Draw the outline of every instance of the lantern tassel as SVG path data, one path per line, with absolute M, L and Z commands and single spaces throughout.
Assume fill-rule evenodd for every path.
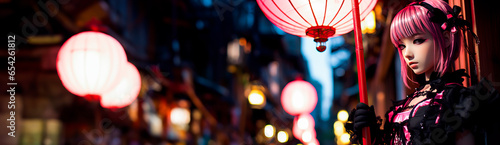
M 367 95 L 365 72 L 364 57 L 364 52 L 362 40 L 361 27 L 361 23 L 359 11 L 359 5 L 357 0 L 352 0 L 352 8 L 353 12 L 354 28 L 355 42 L 357 62 L 358 80 L 359 90 L 360 102 L 363 103 L 368 104 L 368 100 Z M 364 145 L 371 145 L 370 129 L 369 127 L 365 127 L 362 131 L 363 139 L 362 139 Z

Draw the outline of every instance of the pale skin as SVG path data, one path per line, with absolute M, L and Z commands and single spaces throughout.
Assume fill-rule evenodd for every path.
M 401 39 L 398 48 L 402 50 L 402 54 L 404 58 L 406 63 L 413 71 L 417 75 L 425 73 L 426 80 L 429 80 L 430 76 L 434 69 L 434 67 L 437 62 L 435 50 L 434 45 L 434 41 L 431 34 L 427 33 L 417 33 L 415 35 Z
M 414 73 L 418 75 L 425 74 L 425 79 L 428 81 L 434 69 L 435 64 L 437 64 L 436 54 L 434 50 L 434 41 L 431 34 L 427 33 L 417 33 L 415 35 L 401 39 L 397 49 L 401 49 L 402 54 L 405 60 L 405 63 L 412 69 Z M 425 96 L 420 96 L 415 98 L 411 101 L 409 105 L 414 105 L 426 98 Z M 427 91 L 431 88 L 427 84 L 422 91 Z
M 435 50 L 434 45 L 434 41 L 431 34 L 427 33 L 419 33 L 412 36 L 401 39 L 398 47 L 401 51 L 407 65 L 411 68 L 414 73 L 418 75 L 425 74 L 426 81 L 428 81 L 437 63 L 437 59 Z M 474 144 L 474 138 L 471 133 L 467 130 L 456 134 L 457 145 L 468 144 Z M 414 105 L 426 99 L 426 95 L 415 97 L 411 102 L 410 100 L 409 106 Z M 444 32 L 445 40 L 446 44 L 444 45 L 447 47 L 451 44 L 447 36 L 449 36 L 449 32 Z M 430 85 L 428 84 L 420 91 L 430 91 Z

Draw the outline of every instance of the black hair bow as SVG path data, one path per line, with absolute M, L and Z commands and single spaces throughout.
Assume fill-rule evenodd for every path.
M 443 30 L 448 31 L 455 33 L 457 28 L 465 31 L 469 31 L 472 35 L 476 41 L 477 45 L 480 42 L 478 36 L 474 33 L 473 32 L 471 28 L 471 24 L 467 21 L 463 19 L 461 15 L 459 15 L 462 10 L 461 7 L 455 5 L 452 10 L 453 11 L 449 14 L 445 15 L 445 13 L 439 9 L 434 7 L 427 3 L 422 1 L 419 1 L 412 4 L 413 5 L 419 5 L 427 9 L 431 15 L 431 16 L 430 20 L 435 23 L 442 24 L 441 27 Z

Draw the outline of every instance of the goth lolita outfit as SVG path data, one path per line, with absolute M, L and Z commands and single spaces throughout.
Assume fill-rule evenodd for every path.
M 456 144 L 456 132 L 469 131 L 474 135 L 474 140 L 476 144 L 485 144 L 485 138 L 490 130 L 498 132 L 500 121 L 498 117 L 500 109 L 500 96 L 496 90 L 492 87 L 488 81 L 483 79 L 478 85 L 467 88 L 462 86 L 463 76 L 468 76 L 463 69 L 457 71 L 448 73 L 439 78 L 439 73 L 432 73 L 429 81 L 425 81 L 423 74 L 416 77 L 420 85 L 414 93 L 403 100 L 395 102 L 386 115 L 386 121 L 384 126 L 384 130 L 379 130 L 378 125 L 371 125 L 372 139 L 374 144 L 388 144 L 395 145 L 418 144 Z M 420 96 L 426 96 L 423 100 L 414 105 L 408 105 L 412 100 Z M 351 125 L 346 124 L 347 130 L 351 132 L 353 136 L 360 136 L 359 131 L 354 132 Z M 430 91 L 420 91 L 428 84 L 430 85 Z
M 400 101 L 395 102 L 386 115 L 386 120 L 384 126 L 384 130 L 380 130 L 381 121 L 375 117 L 373 107 L 369 107 L 365 104 L 359 104 L 353 109 L 345 126 L 347 131 L 351 134 L 352 142 L 357 142 L 361 137 L 361 133 L 362 127 L 366 126 L 370 127 L 371 135 L 373 144 L 388 144 L 392 145 L 421 144 L 455 144 L 459 138 L 457 134 L 463 132 L 470 132 L 474 137 L 475 144 L 500 144 L 500 95 L 492 86 L 489 81 L 483 79 L 476 85 L 467 88 L 462 86 L 463 76 L 469 77 L 464 70 L 459 70 L 447 73 L 441 76 L 437 73 L 432 73 L 429 81 L 425 81 L 425 75 L 418 75 L 417 77 L 420 87 L 416 89 L 415 93 Z M 460 17 L 461 8 L 457 6 L 453 6 L 453 11 L 447 14 L 425 2 L 418 1 L 411 4 L 421 6 L 427 9 L 432 15 L 430 19 L 433 23 L 441 24 L 442 31 L 448 31 L 455 33 L 458 29 L 463 30 L 465 37 L 465 31 L 469 31 L 478 44 L 479 40 L 472 31 L 469 23 Z M 412 100 L 421 96 L 426 96 L 423 100 L 414 105 L 409 105 Z M 429 91 L 423 91 L 425 86 L 430 85 Z

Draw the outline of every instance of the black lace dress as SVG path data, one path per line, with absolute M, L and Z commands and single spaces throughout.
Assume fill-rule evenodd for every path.
M 425 82 L 422 76 L 418 76 L 420 87 L 415 91 L 417 92 L 403 100 L 395 102 L 386 115 L 386 121 L 383 130 L 372 129 L 372 136 L 374 144 L 456 144 L 456 132 L 469 131 L 474 135 L 476 144 L 485 144 L 485 139 L 490 131 L 498 132 L 500 121 L 499 117 L 500 113 L 500 94 L 492 87 L 491 83 L 484 79 L 479 82 L 479 84 L 468 88 L 462 86 L 463 79 L 462 76 L 468 76 L 463 69 L 445 74 L 441 78 L 437 73 L 433 73 L 429 81 Z M 414 98 L 420 96 L 426 96 L 426 98 L 413 106 L 408 106 L 409 102 Z M 428 83 L 430 86 L 430 91 L 421 91 Z M 496 139 L 500 139 L 499 135 Z

